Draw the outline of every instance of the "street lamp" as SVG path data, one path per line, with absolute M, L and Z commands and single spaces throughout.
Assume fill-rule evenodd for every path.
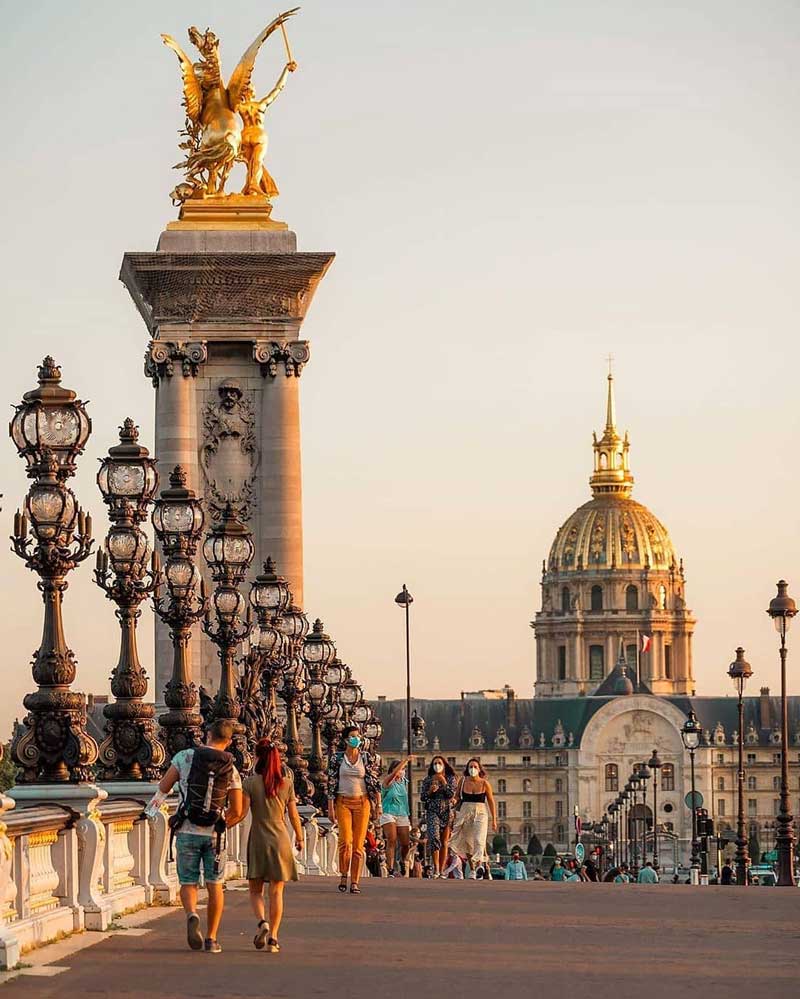
M 406 672 L 406 729 L 407 749 L 409 760 L 407 767 L 407 781 L 409 797 L 409 811 L 413 827 L 414 821 L 414 815 L 411 806 L 411 801 L 413 781 L 412 764 L 412 723 L 411 700 L 411 674 L 410 651 L 410 607 L 414 599 L 404 583 L 400 592 L 395 598 L 395 603 L 404 609 L 405 617 Z
M 683 743 L 690 755 L 692 810 L 691 879 L 692 884 L 699 884 L 699 844 L 697 834 L 697 795 L 695 783 L 695 753 L 699 745 L 702 732 L 702 728 L 695 715 L 694 710 L 690 708 L 686 721 L 681 730 L 681 735 Z
M 64 483 L 74 473 L 76 457 L 83 451 L 92 428 L 84 406 L 73 391 L 60 387 L 61 372 L 51 357 L 46 357 L 38 371 L 38 388 L 25 393 L 10 423 L 10 435 L 21 457 L 27 462 L 27 476 L 33 479 L 22 510 L 14 515 L 13 550 L 40 579 L 38 586 L 44 602 L 44 621 L 41 644 L 33 661 L 32 674 L 38 690 L 26 695 L 23 702 L 28 712 L 12 746 L 12 759 L 22 769 L 21 783 L 56 783 L 91 780 L 98 753 L 98 746 L 86 731 L 86 708 L 84 695 L 70 689 L 76 675 L 76 662 L 63 634 L 62 599 L 68 585 L 66 575 L 91 554 L 92 518 L 79 508 L 74 494 Z
M 635 858 L 631 836 L 631 799 L 635 802 L 633 784 L 629 779 L 623 789 L 623 793 L 625 812 L 625 816 L 626 860 L 631 866 L 635 866 Z
M 307 777 L 307 762 L 304 758 L 298 723 L 298 713 L 306 693 L 305 665 L 301 655 L 304 641 L 309 630 L 309 622 L 303 611 L 291 601 L 277 620 L 277 626 L 288 642 L 284 668 L 279 679 L 278 693 L 284 702 L 286 709 L 286 724 L 285 739 L 287 750 L 287 763 L 294 774 L 296 794 L 303 804 L 313 796 L 314 790 Z
M 237 694 L 236 650 L 252 631 L 250 613 L 245 614 L 246 602 L 239 589 L 250 566 L 254 553 L 251 533 L 236 517 L 232 506 L 229 502 L 224 509 L 221 521 L 208 532 L 203 548 L 203 554 L 210 571 L 212 580 L 216 584 L 203 624 L 203 630 L 217 647 L 221 666 L 219 688 L 214 701 L 211 720 L 228 720 L 234 727 L 231 749 L 238 771 L 248 773 L 254 764 L 248 745 L 245 726 L 240 721 L 240 705 Z M 212 625 L 211 610 L 213 606 L 215 620 Z
M 658 843 L 658 815 L 657 788 L 660 770 L 663 764 L 659 757 L 655 748 L 647 765 L 653 776 L 653 866 L 656 871 L 659 866 Z
M 250 647 L 244 661 L 239 693 L 243 718 L 252 746 L 262 737 L 275 738 L 277 726 L 276 689 L 289 643 L 276 625 L 277 617 L 289 606 L 290 594 L 287 580 L 276 573 L 273 559 L 267 558 L 262 572 L 252 581 L 249 596 L 250 606 L 256 613 L 257 625 L 250 637 Z
M 733 681 L 737 693 L 738 703 L 738 765 L 737 778 L 738 800 L 737 804 L 736 871 L 737 885 L 747 885 L 749 860 L 747 839 L 745 833 L 744 802 L 744 783 L 745 779 L 744 760 L 744 716 L 743 695 L 745 686 L 753 671 L 750 665 L 744 658 L 744 651 L 740 646 L 736 651 L 736 659 L 729 665 L 728 674 Z
M 636 765 L 636 770 L 639 778 L 640 786 L 642 793 L 641 814 L 642 834 L 642 842 L 641 865 L 643 866 L 647 858 L 646 842 L 647 828 L 647 821 L 646 817 L 647 805 L 647 783 L 650 777 L 650 772 L 647 763 L 641 762 Z
M 168 711 L 159 718 L 169 759 L 179 751 L 198 745 L 202 739 L 202 718 L 197 712 L 198 694 L 191 675 L 191 665 L 188 648 L 193 625 L 205 616 L 208 604 L 202 579 L 194 563 L 204 519 L 201 501 L 186 486 L 186 471 L 177 465 L 170 475 L 169 486 L 162 489 L 152 514 L 152 523 L 165 557 L 164 567 L 158 577 L 153 597 L 155 611 L 169 628 L 173 647 L 172 675 L 165 688 L 164 699 Z M 164 578 L 170 599 L 166 603 L 162 600 L 160 582 Z
M 325 716 L 329 691 L 329 677 L 334 680 L 337 674 L 341 676 L 341 667 L 334 664 L 336 653 L 335 645 L 325 632 L 321 619 L 316 619 L 311 632 L 305 639 L 303 646 L 303 657 L 306 667 L 306 692 L 305 711 L 311 724 L 312 734 L 312 742 L 309 760 L 309 776 L 315 788 L 313 802 L 319 808 L 324 808 L 326 801 L 324 763 L 322 745 L 322 723 Z
M 139 660 L 136 633 L 140 604 L 152 593 L 159 571 L 159 557 L 153 553 L 148 571 L 149 544 L 139 525 L 146 519 L 158 484 L 155 459 L 150 458 L 147 449 L 138 444 L 138 429 L 129 417 L 120 429 L 119 444 L 111 447 L 100 465 L 97 481 L 106 504 L 111 525 L 103 549 L 98 549 L 94 581 L 116 605 L 121 634 L 119 659 L 111 674 L 111 690 L 115 700 L 104 707 L 106 736 L 99 748 L 99 759 L 105 780 L 158 780 L 165 761 L 165 752 L 155 733 L 155 705 L 143 702 L 148 686 L 147 675 Z
M 777 885 L 782 886 L 795 886 L 793 819 L 790 808 L 788 765 L 788 705 L 786 675 L 786 634 L 797 611 L 796 603 L 788 594 L 788 584 L 782 580 L 777 583 L 778 594 L 771 601 L 767 612 L 772 619 L 780 637 L 781 687 L 781 778 L 780 805 L 776 821 L 777 830 L 776 839 L 778 858 L 778 870 Z

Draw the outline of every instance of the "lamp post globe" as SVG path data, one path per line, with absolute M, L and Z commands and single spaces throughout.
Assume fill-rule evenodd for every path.
M 737 826 L 735 863 L 737 884 L 744 886 L 748 884 L 748 869 L 749 865 L 748 844 L 745 833 L 744 796 L 745 771 L 744 766 L 744 712 L 743 697 L 746 684 L 752 675 L 752 668 L 744 658 L 744 650 L 740 646 L 736 651 L 734 661 L 729 665 L 728 674 L 733 682 L 737 695 L 738 717 L 738 731 L 737 735 L 738 755 L 737 784 Z
M 794 835 L 789 790 L 788 753 L 788 706 L 786 668 L 787 651 L 786 642 L 786 635 L 797 612 L 797 605 L 788 593 L 788 583 L 781 579 L 777 584 L 777 595 L 771 600 L 767 612 L 772 619 L 780 638 L 781 688 L 781 778 L 779 811 L 776 817 L 776 845 L 778 856 L 777 885 L 782 886 L 795 886 L 794 863 Z

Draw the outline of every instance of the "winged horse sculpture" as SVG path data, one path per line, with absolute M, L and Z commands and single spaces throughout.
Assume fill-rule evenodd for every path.
M 285 33 L 284 22 L 300 9 L 294 8 L 279 15 L 261 32 L 246 50 L 225 86 L 223 82 L 219 54 L 219 38 L 208 29 L 202 34 L 195 26 L 188 29 L 189 38 L 202 57 L 194 64 L 170 35 L 161 35 L 165 44 L 175 52 L 179 61 L 183 83 L 183 103 L 186 113 L 185 141 L 179 146 L 187 152 L 185 160 L 175 166 L 186 172 L 186 180 L 175 188 L 171 196 L 176 202 L 222 194 L 232 166 L 242 155 L 243 122 L 240 116 L 240 106 L 252 101 L 251 77 L 258 52 L 268 37 L 280 27 Z M 275 187 L 255 176 L 248 163 L 248 182 L 244 193 L 266 193 Z M 273 100 L 282 87 L 287 71 L 296 68 L 291 58 L 271 94 Z M 263 148 L 257 151 L 263 158 Z

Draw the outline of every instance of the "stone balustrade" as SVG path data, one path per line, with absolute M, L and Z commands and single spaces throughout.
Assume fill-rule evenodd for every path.
M 0 794 L 0 967 L 13 968 L 27 950 L 82 930 L 107 930 L 112 921 L 123 913 L 151 905 L 175 904 L 178 888 L 174 863 L 169 861 L 168 816 L 178 803 L 173 798 L 153 817 L 144 816 L 144 808 L 150 798 L 150 785 L 141 786 L 145 794 L 130 794 L 130 784 L 121 795 L 92 785 L 72 785 L 58 789 L 40 789 L 39 797 L 15 787 L 11 792 L 18 800 Z M 316 819 L 312 806 L 300 806 L 304 835 L 303 850 L 296 856 L 300 875 L 336 874 L 336 833 L 327 819 Z M 235 880 L 246 876 L 249 818 L 227 832 L 226 878 Z

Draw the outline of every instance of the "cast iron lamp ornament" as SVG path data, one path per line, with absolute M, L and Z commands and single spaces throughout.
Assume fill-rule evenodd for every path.
M 277 620 L 277 628 L 288 641 L 283 669 L 278 682 L 277 693 L 284 702 L 286 709 L 285 741 L 287 749 L 287 762 L 294 775 L 295 789 L 298 798 L 304 803 L 313 798 L 314 786 L 309 781 L 306 773 L 308 765 L 303 755 L 303 746 L 299 735 L 298 713 L 302 708 L 306 692 L 303 660 L 301 654 L 304 640 L 310 629 L 306 614 L 291 601 Z
M 254 760 L 249 750 L 245 727 L 240 720 L 240 705 L 237 694 L 236 650 L 252 631 L 250 612 L 245 613 L 247 604 L 239 589 L 253 558 L 254 548 L 250 531 L 237 519 L 231 504 L 227 504 L 221 521 L 208 532 L 203 548 L 203 553 L 215 586 L 203 623 L 203 630 L 217 647 L 221 665 L 219 689 L 213 703 L 212 720 L 230 720 L 235 727 L 230 749 L 240 773 L 250 773 Z M 212 607 L 215 619 L 212 624 Z
M 203 581 L 194 563 L 204 520 L 201 502 L 186 485 L 186 474 L 182 466 L 176 466 L 170 476 L 169 487 L 162 490 L 152 515 L 153 526 L 164 553 L 165 561 L 163 569 L 158 575 L 153 597 L 155 611 L 169 628 L 174 651 L 172 675 L 165 688 L 164 698 L 168 711 L 159 718 L 169 759 L 179 751 L 199 744 L 202 739 L 202 717 L 197 713 L 198 694 L 192 679 L 188 649 L 193 625 L 206 615 L 208 604 Z M 169 599 L 165 602 L 161 595 L 161 579 L 166 581 Z
M 157 780 L 162 773 L 166 752 L 156 736 L 155 705 L 142 701 L 148 689 L 148 678 L 139 660 L 136 635 L 141 603 L 152 593 L 159 570 L 158 556 L 154 552 L 151 561 L 148 541 L 139 526 L 147 517 L 158 483 L 155 461 L 149 457 L 149 451 L 138 444 L 138 429 L 128 417 L 120 429 L 120 443 L 110 448 L 107 457 L 101 460 L 97 481 L 108 510 L 111 525 L 103 549 L 98 549 L 95 573 L 96 583 L 117 606 L 116 615 L 120 623 L 121 635 L 119 659 L 111 674 L 111 690 L 115 700 L 104 707 L 106 736 L 99 748 L 99 759 L 104 780 Z
M 657 793 L 660 770 L 663 765 L 659 757 L 656 749 L 654 748 L 652 755 L 647 765 L 653 776 L 653 866 L 656 871 L 659 867 L 658 838 L 659 825 L 658 820 L 658 806 Z
M 699 861 L 699 843 L 697 833 L 697 798 L 695 778 L 695 752 L 699 746 L 702 733 L 702 727 L 696 717 L 693 708 L 690 708 L 686 721 L 681 730 L 682 740 L 690 755 L 691 783 L 692 807 L 691 811 L 692 815 L 691 870 L 692 884 L 698 883 L 700 866 Z
M 643 866 L 647 858 L 646 842 L 647 834 L 647 783 L 650 777 L 650 771 L 647 764 L 642 761 L 636 765 L 636 770 L 638 775 L 640 788 L 642 793 L 641 812 L 642 839 L 641 850 L 641 865 Z
M 744 760 L 744 714 L 743 697 L 745 686 L 753 671 L 750 665 L 744 658 L 744 651 L 740 646 L 736 651 L 736 658 L 729 666 L 728 675 L 733 680 L 738 700 L 738 723 L 737 818 L 736 853 L 735 860 L 737 885 L 748 885 L 748 869 L 749 865 L 748 844 L 745 832 L 744 799 L 744 783 L 745 779 Z
M 334 643 L 324 631 L 324 627 L 319 617 L 314 623 L 311 633 L 305 638 L 302 649 L 302 656 L 306 667 L 305 684 L 305 712 L 311 724 L 312 741 L 309 759 L 309 777 L 314 786 L 313 804 L 320 809 L 325 807 L 327 800 L 325 785 L 325 765 L 322 746 L 322 725 L 326 713 L 329 690 L 327 679 L 328 673 L 336 658 L 336 649 Z M 332 678 L 341 673 L 341 668 L 335 667 L 331 672 Z
M 92 544 L 92 517 L 79 508 L 74 493 L 63 484 L 75 471 L 75 459 L 84 450 L 92 425 L 77 394 L 60 386 L 61 372 L 51 357 L 45 358 L 38 372 L 39 387 L 25 394 L 12 419 L 9 432 L 20 455 L 26 460 L 28 477 L 34 480 L 27 494 L 23 512 L 17 511 L 14 519 L 13 550 L 38 576 L 45 609 L 42 639 L 31 668 L 38 690 L 25 696 L 23 703 L 28 712 L 24 720 L 24 730 L 14 737 L 12 759 L 21 769 L 20 783 L 58 783 L 91 779 L 98 752 L 96 743 L 86 731 L 86 707 L 84 695 L 70 689 L 76 675 L 76 661 L 65 640 L 61 604 L 67 587 L 66 574 L 89 556 Z
M 776 845 L 778 856 L 777 885 L 782 886 L 794 886 L 794 850 L 793 817 L 790 804 L 788 766 L 788 706 L 786 672 L 786 635 L 797 610 L 795 602 L 788 594 L 788 583 L 781 579 L 777 584 L 778 594 L 771 601 L 767 612 L 772 619 L 780 638 L 781 686 L 781 777 L 779 813 L 776 817 Z

